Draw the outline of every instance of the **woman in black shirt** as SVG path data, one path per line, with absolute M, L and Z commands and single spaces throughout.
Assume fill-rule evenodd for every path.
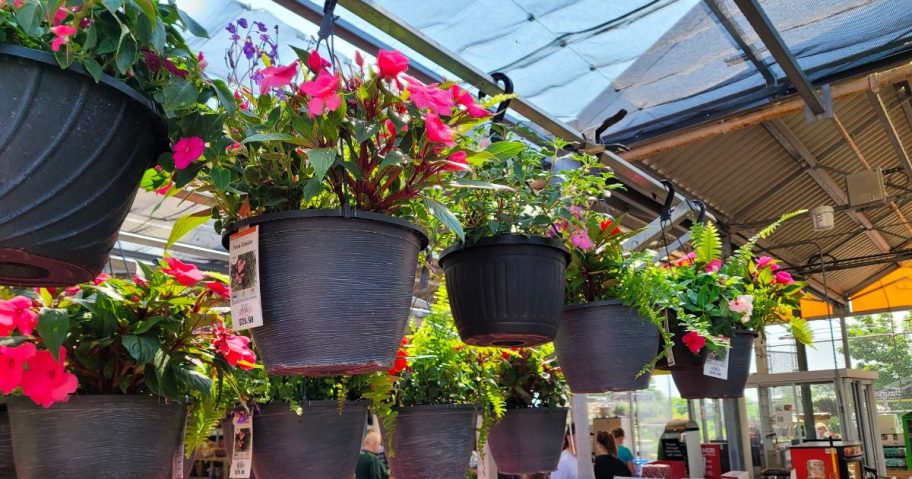
M 615 476 L 624 477 L 629 476 L 630 472 L 626 464 L 617 457 L 617 449 L 613 438 L 607 431 L 600 431 L 596 438 L 596 446 L 597 454 L 594 464 L 595 479 L 614 479 Z

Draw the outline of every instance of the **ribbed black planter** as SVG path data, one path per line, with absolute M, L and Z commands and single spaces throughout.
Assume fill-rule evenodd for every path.
M 266 479 L 285 478 L 350 479 L 354 476 L 366 424 L 367 404 L 363 402 L 346 402 L 341 410 L 338 401 L 312 401 L 302 404 L 303 413 L 299 416 L 283 403 L 268 404 L 260 407 L 260 413 L 254 416 L 253 470 L 257 477 Z
M 474 406 L 466 405 L 426 405 L 399 409 L 395 424 L 395 431 L 392 436 L 393 443 L 390 449 L 388 442 L 386 449 L 394 452 L 388 459 L 392 472 L 392 476 L 398 479 L 462 479 L 466 475 L 474 446 L 477 414 Z M 381 422 L 384 440 L 388 440 L 386 432 Z
M 659 360 L 656 365 L 656 369 L 668 371 L 699 368 L 702 369 L 705 359 L 705 354 L 693 354 L 683 342 L 682 339 L 687 332 L 686 327 L 678 322 L 676 314 L 673 310 L 666 310 L 669 331 L 672 336 L 673 345 L 671 349 L 675 361 L 674 365 L 669 365 L 667 356 Z M 665 347 L 664 342 L 659 345 L 658 352 L 662 352 Z
M 673 380 L 682 398 L 690 399 L 713 398 L 736 398 L 743 397 L 745 388 L 749 373 L 755 333 L 747 331 L 736 331 L 731 343 L 728 374 L 728 380 L 723 380 L 703 375 L 703 368 L 679 369 L 672 371 Z
M 100 273 L 117 238 L 117 232 L 129 210 L 143 174 L 157 156 L 167 148 L 167 132 L 152 103 L 124 84 L 106 76 L 98 84 L 78 65 L 62 71 L 51 54 L 10 45 L 0 45 L 0 283 L 27 286 L 66 286 L 91 280 Z
M 660 341 L 661 335 L 657 327 L 620 301 L 600 301 L 566 306 L 555 343 L 559 363 L 572 391 L 576 393 L 596 393 L 608 391 L 625 391 L 643 389 L 649 386 L 651 372 L 636 376 L 654 357 L 656 346 Z
M 455 322 L 463 341 L 469 345 L 508 347 L 532 346 L 552 341 L 557 333 L 558 325 L 563 307 L 566 269 L 570 257 L 559 241 L 537 236 L 501 235 L 482 239 L 470 245 L 455 245 L 447 249 L 440 258 L 440 264 L 445 271 L 446 285 Z
M 173 453 L 180 443 L 186 410 L 185 405 L 173 402 L 167 404 L 152 396 L 114 395 L 73 396 L 67 401 L 45 409 L 24 398 L 10 398 L 9 411 L 16 468 L 19 479 L 74 478 L 118 478 L 171 479 Z
M 253 338 L 269 374 L 286 375 L 349 375 L 388 369 L 392 366 L 410 313 L 418 252 L 427 245 L 427 237 L 420 229 L 402 220 L 374 213 L 356 212 L 356 217 L 343 217 L 337 210 L 304 210 L 261 215 L 241 222 L 228 231 L 223 241 L 227 248 L 228 235 L 248 225 L 259 225 L 259 263 L 264 326 L 252 329 Z
M 499 473 L 504 474 L 529 474 L 554 471 L 557 467 L 562 449 L 568 408 L 528 408 L 508 410 L 502 419 L 491 428 L 488 443 Z
M 9 418 L 7 413 L 5 401 L 0 403 L 0 479 L 15 479 L 16 477 Z

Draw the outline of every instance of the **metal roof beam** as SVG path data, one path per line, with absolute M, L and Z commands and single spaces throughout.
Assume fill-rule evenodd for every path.
M 227 251 L 221 251 L 180 243 L 175 243 L 170 246 L 169 250 L 179 253 L 191 255 L 211 260 L 227 262 L 229 257 Z M 168 242 L 164 239 L 121 231 L 119 231 L 119 240 L 126 242 L 147 246 L 165 249 Z
M 756 32 L 770 53 L 785 73 L 789 80 L 804 100 L 808 107 L 814 115 L 822 115 L 827 111 L 823 101 L 774 26 L 760 5 L 758 0 L 734 0 L 735 3 Z
M 766 82 L 767 86 L 772 86 L 778 83 L 776 79 L 755 49 L 746 42 L 737 26 L 724 12 L 720 4 L 720 0 L 705 0 L 705 3 L 712 13 L 716 17 L 740 50 L 744 53 L 747 58 L 762 75 Z
M 912 161 L 898 134 L 897 130 L 888 112 L 880 93 L 880 85 L 869 76 L 871 88 L 867 93 L 868 100 L 873 107 L 877 117 L 887 136 L 890 141 L 899 162 L 908 176 L 912 177 Z

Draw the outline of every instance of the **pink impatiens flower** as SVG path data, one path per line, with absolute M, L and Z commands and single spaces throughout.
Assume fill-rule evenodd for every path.
M 695 331 L 690 331 L 683 336 L 682 341 L 689 350 L 694 354 L 698 354 L 704 347 L 706 343 L 706 339 L 701 335 Z
M 249 348 L 250 338 L 234 334 L 231 330 L 225 328 L 224 324 L 220 322 L 214 329 L 214 333 L 215 337 L 212 342 L 212 346 L 219 351 L 230 365 L 239 367 L 245 370 L 249 370 L 254 367 L 256 360 L 255 353 Z
M 52 51 L 56 52 L 60 50 L 61 46 L 69 42 L 70 37 L 76 34 L 78 30 L 74 27 L 69 25 L 58 25 L 50 28 L 51 32 L 56 36 L 53 40 L 51 45 Z
M 690 252 L 683 258 L 678 261 L 674 266 L 680 267 L 689 266 L 693 265 L 696 257 L 696 255 L 694 252 Z
M 300 85 L 301 92 L 311 96 L 308 106 L 308 114 L 311 119 L 316 115 L 321 115 L 326 111 L 335 111 L 341 104 L 341 97 L 338 92 L 340 80 L 338 75 L 331 74 L 325 70 L 320 72 L 315 80 L 305 82 Z
M 792 285 L 795 281 L 792 276 L 788 272 L 784 271 L 778 271 L 773 277 L 773 282 L 777 284 L 786 285 Z
M 149 284 L 147 280 L 143 277 L 138 274 L 134 274 L 133 279 L 134 284 L 135 284 L 140 287 L 145 288 L 149 287 Z
M 717 272 L 721 269 L 722 263 L 720 259 L 714 259 L 708 263 L 705 267 L 705 271 L 708 273 L 713 273 Z
M 199 281 L 203 279 L 203 274 L 195 265 L 184 263 L 173 257 L 164 258 L 169 268 L 161 268 L 162 272 L 173 277 L 181 284 L 187 286 L 193 286 Z
M 228 287 L 224 283 L 216 281 L 210 282 L 205 282 L 206 287 L 217 295 L 221 298 L 226 300 L 230 299 L 230 291 Z
M 412 103 L 419 108 L 426 108 L 438 115 L 449 116 L 452 112 L 454 101 L 452 95 L 449 91 L 438 88 L 437 83 L 425 86 L 417 82 L 410 82 L 407 88 L 410 95 L 409 98 Z
M 7 336 L 11 333 L 13 329 L 17 329 L 24 335 L 29 336 L 37 325 L 38 313 L 32 310 L 32 300 L 23 296 L 17 296 L 6 301 L 0 300 L 0 336 Z
M 103 283 L 109 279 L 111 279 L 111 276 L 105 273 L 100 273 L 93 281 L 93 285 L 97 286 Z
M 491 112 L 476 103 L 473 96 L 468 92 L 462 89 L 457 85 L 452 85 L 450 90 L 456 103 L 464 107 L 471 118 L 483 118 L 491 115 Z
M 23 366 L 25 362 L 33 357 L 37 350 L 35 344 L 26 342 L 17 347 L 0 346 L 0 393 L 6 394 L 10 394 L 21 385 L 23 372 Z
M 197 56 L 197 60 L 200 70 L 205 70 L 208 66 L 208 62 L 205 58 L 203 52 L 199 52 Z
M 471 168 L 467 162 L 467 153 L 463 151 L 457 151 L 450 155 L 447 159 L 447 163 L 442 170 L 447 171 L 456 172 L 469 170 Z
M 775 260 L 771 257 L 765 256 L 758 258 L 756 263 L 756 267 L 759 271 L 759 269 L 763 269 L 769 267 L 770 271 L 774 272 L 780 269 L 779 265 L 775 263 Z
M 55 403 L 66 401 L 71 393 L 75 392 L 78 386 L 77 376 L 65 371 L 65 364 L 66 350 L 61 346 L 58 355 L 59 361 L 55 360 L 49 351 L 42 350 L 37 352 L 32 359 L 28 361 L 28 368 L 22 375 L 22 393 L 43 407 L 48 408 Z
M 315 73 L 317 73 L 331 66 L 330 62 L 322 58 L 322 57 L 316 49 L 309 54 L 307 61 L 308 68 Z
M 172 146 L 175 168 L 181 170 L 186 168 L 192 163 L 201 157 L 205 149 L 205 143 L 203 139 L 194 135 L 194 137 L 182 138 Z
M 377 57 L 377 64 L 380 77 L 389 80 L 396 78 L 400 74 L 408 70 L 409 59 L 401 53 L 397 51 L 379 50 Z
M 584 251 L 591 249 L 594 245 L 586 230 L 582 228 L 576 228 L 571 234 L 571 243 L 576 247 Z
M 60 7 L 55 13 L 52 19 L 52 25 L 55 26 L 61 25 L 68 15 L 69 13 L 66 8 Z
M 436 114 L 430 113 L 424 117 L 428 141 L 436 143 L 440 143 L 449 146 L 454 146 L 455 131 L 441 121 L 441 119 Z
M 282 88 L 290 84 L 297 74 L 297 60 L 286 66 L 275 66 L 266 68 L 259 71 L 263 78 L 259 81 L 260 94 L 264 95 L 272 88 Z
M 174 184 L 173 180 L 167 183 L 167 184 L 156 190 L 156 194 L 159 196 L 163 196 L 167 195 L 169 191 L 170 191 Z

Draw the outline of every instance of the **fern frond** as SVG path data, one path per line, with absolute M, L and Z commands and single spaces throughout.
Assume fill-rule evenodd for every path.
M 735 254 L 736 261 L 746 263 L 752 256 L 752 251 L 759 240 L 769 238 L 782 224 L 791 219 L 800 215 L 805 214 L 808 210 L 798 210 L 796 211 L 784 214 L 776 221 L 766 227 L 752 237 L 743 245 L 739 248 Z
M 804 319 L 800 317 L 793 317 L 789 324 L 792 335 L 797 341 L 805 345 L 812 345 L 813 341 L 813 334 L 808 322 Z
M 696 256 L 697 263 L 705 264 L 717 259 L 721 259 L 722 245 L 718 230 L 713 223 L 708 222 L 696 228 L 696 232 L 692 228 L 692 240 Z

